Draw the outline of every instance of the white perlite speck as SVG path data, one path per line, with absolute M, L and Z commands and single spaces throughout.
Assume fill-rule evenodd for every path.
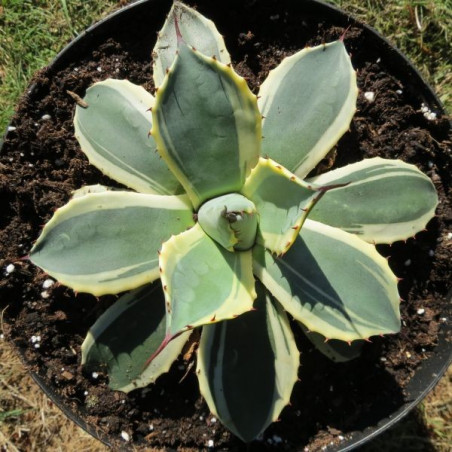
M 370 103 L 374 102 L 375 98 L 375 93 L 371 91 L 367 91 L 369 92 L 365 92 L 364 95 L 365 99 Z
M 10 265 L 7 265 L 6 269 L 6 273 L 9 274 L 13 273 L 15 269 L 15 266 L 12 264 L 8 264 Z
M 97 379 L 99 375 L 97 372 L 92 372 L 92 377 L 93 379 Z
M 451 240 L 452 238 L 452 232 L 449 232 L 447 235 L 447 239 Z
M 55 282 L 55 281 L 49 278 L 45 280 L 42 285 L 43 288 L 46 289 L 50 288 Z
M 52 117 L 48 114 L 44 114 L 41 118 L 43 120 L 50 120 L 51 118 Z
M 121 432 L 121 436 L 126 442 L 130 441 L 130 436 L 127 432 L 123 431 Z
M 208 439 L 207 446 L 207 447 L 212 448 L 214 447 L 214 442 L 211 438 L 209 441 Z
M 16 129 L 16 127 L 12 126 L 8 126 L 7 131 L 10 132 L 15 131 Z
M 41 293 L 41 297 L 45 299 L 49 298 L 50 295 L 48 291 L 42 291 Z
M 102 72 L 102 68 L 99 66 L 98 68 L 97 66 L 97 71 L 100 72 Z
M 423 315 L 425 313 L 425 309 L 423 308 L 421 308 L 417 310 L 417 314 L 419 315 Z
M 213 416 L 210 420 L 211 423 L 216 423 L 217 421 L 218 420 L 214 417 Z
M 421 111 L 426 119 L 431 121 L 436 119 L 437 118 L 437 114 L 436 113 L 431 111 L 423 102 L 421 105 Z

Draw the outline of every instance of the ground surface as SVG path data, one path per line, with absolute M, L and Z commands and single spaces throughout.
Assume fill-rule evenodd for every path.
M 7 347 L 0 342 L 0 372 L 1 390 L 0 398 L 2 402 L 0 415 L 1 429 L 0 445 L 4 443 L 7 450 L 60 450 L 70 450 L 75 447 L 70 444 L 77 444 L 77 450 L 104 450 L 101 446 L 97 449 L 95 443 L 83 433 L 74 432 L 74 428 L 40 393 L 23 373 L 20 364 L 15 361 Z M 451 397 L 450 375 L 443 380 L 438 388 L 436 397 L 430 398 L 420 410 L 401 425 L 373 445 L 368 447 L 369 450 L 379 450 L 383 447 L 390 450 L 446 450 L 451 441 L 450 427 L 451 413 L 450 403 Z M 67 33 L 71 27 L 76 27 L 73 13 L 78 12 L 83 18 L 85 25 L 90 12 L 82 11 L 80 4 L 78 11 L 75 5 L 82 2 L 55 2 L 40 2 L 48 4 L 41 11 L 42 17 L 52 17 L 46 14 L 56 14 L 62 23 L 54 36 L 60 36 L 63 30 Z M 27 57 L 32 59 L 37 48 L 28 49 L 25 53 L 23 46 L 26 41 L 24 34 L 25 26 L 17 36 L 18 42 L 14 41 L 14 33 L 2 35 L 2 57 L 9 60 L 20 57 L 22 65 Z M 18 11 L 13 22 L 9 22 L 9 27 L 18 29 L 20 17 L 37 13 L 25 10 L 31 6 L 31 2 L 5 2 L 0 20 L 4 20 L 8 13 Z M 28 76 L 25 69 L 30 70 L 28 64 L 21 66 L 22 76 L 18 72 L 14 75 L 14 67 L 5 65 L 0 68 L 2 79 L 2 88 L 8 89 L 8 80 L 5 74 L 17 78 L 20 93 L 23 88 L 23 82 Z M 47 52 L 52 45 L 56 49 L 61 45 L 61 41 L 40 41 L 34 37 L 34 45 L 43 45 Z M 426 18 L 435 10 L 428 8 L 435 3 L 424 2 L 423 10 Z M 8 101 L 7 91 L 2 91 L 1 98 L 8 105 L 14 104 L 14 94 Z M 83 8 L 90 8 L 90 4 L 103 2 L 83 2 Z M 409 29 L 406 33 L 416 35 L 416 30 Z M 119 2 L 110 1 L 108 6 L 113 6 Z M 71 14 L 65 15 L 65 4 Z M 445 89 L 444 101 L 448 101 L 448 95 Z M 44 29 L 40 32 L 46 37 L 48 32 Z M 16 3 L 21 3 L 25 8 L 21 10 Z M 1 33 L 9 32 L 6 26 Z M 367 2 L 379 7 L 377 2 Z M 400 3 L 400 12 L 405 12 Z M 342 6 L 346 8 L 346 2 L 342 1 Z M 72 26 L 68 28 L 68 19 Z M 349 5 L 352 11 L 355 6 Z M 361 10 L 357 10 L 361 14 L 365 13 Z M 92 9 L 92 14 L 98 13 Z M 423 33 L 428 33 L 428 27 Z M 434 75 L 436 66 L 432 70 Z M 403 15 L 400 20 L 405 20 Z

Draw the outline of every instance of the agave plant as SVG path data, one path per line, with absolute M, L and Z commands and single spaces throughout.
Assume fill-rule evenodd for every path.
M 374 335 L 396 333 L 400 326 L 397 278 L 375 248 L 375 243 L 389 243 L 415 235 L 433 216 L 438 199 L 432 182 L 414 166 L 401 161 L 373 158 L 308 178 L 310 173 L 348 129 L 357 105 L 356 75 L 342 40 L 296 52 L 271 72 L 255 97 L 243 79 L 233 71 L 224 42 L 213 23 L 192 9 L 176 1 L 160 33 L 154 51 L 154 76 L 156 97 L 125 80 L 108 80 L 91 85 L 84 98 L 84 107 L 77 105 L 74 121 L 76 137 L 91 163 L 131 190 L 114 190 L 99 186 L 83 187 L 46 225 L 30 253 L 30 260 L 73 290 L 100 295 L 126 292 L 93 324 L 82 346 L 82 363 L 90 368 L 102 367 L 108 371 L 110 388 L 127 392 L 153 382 L 175 362 L 194 328 L 201 329 L 197 357 L 197 375 L 202 396 L 224 425 L 244 441 L 254 440 L 287 406 L 297 377 L 299 355 L 291 326 L 299 323 L 312 341 L 331 359 L 342 361 L 357 355 L 360 341 Z

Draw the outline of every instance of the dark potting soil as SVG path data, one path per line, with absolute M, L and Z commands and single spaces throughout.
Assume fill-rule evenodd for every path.
M 73 135 L 74 98 L 68 94 L 68 90 L 81 96 L 92 83 L 110 77 L 129 80 L 153 92 L 149 55 L 154 42 L 138 45 L 133 41 L 109 39 L 74 63 L 58 71 L 45 69 L 36 74 L 32 82 L 33 90 L 22 98 L 11 124 L 15 129 L 8 133 L 0 159 L 0 306 L 4 311 L 6 336 L 22 350 L 31 369 L 43 376 L 76 412 L 122 443 L 121 432 L 127 432 L 134 441 L 158 448 L 206 448 L 210 439 L 219 450 L 241 450 L 246 447 L 214 419 L 199 394 L 193 363 L 196 355 L 181 357 L 168 374 L 161 377 L 155 385 L 126 394 L 109 390 L 107 376 L 84 373 L 80 365 L 80 347 L 88 329 L 116 297 L 108 296 L 97 299 L 56 284 L 47 289 L 42 287 L 47 276 L 22 257 L 27 255 L 43 224 L 49 220 L 54 210 L 67 202 L 72 191 L 88 184 L 118 185 L 89 165 Z M 260 440 L 252 444 L 248 450 L 316 450 L 333 442 L 339 442 L 349 431 L 366 427 L 366 419 L 380 419 L 402 404 L 406 395 L 404 388 L 418 365 L 430 355 L 436 344 L 438 331 L 445 315 L 446 296 L 451 280 L 451 185 L 452 163 L 448 119 L 443 117 L 428 121 L 421 110 L 421 100 L 405 90 L 404 83 L 389 75 L 391 71 L 372 49 L 363 48 L 362 30 L 356 25 L 346 33 L 345 43 L 352 55 L 360 89 L 358 109 L 349 132 L 341 139 L 333 153 L 319 165 L 319 171 L 376 156 L 400 159 L 415 164 L 434 180 L 441 201 L 436 216 L 424 231 L 407 241 L 378 247 L 398 277 L 403 278 L 399 285 L 403 325 L 399 335 L 372 338 L 365 346 L 361 357 L 348 363 L 334 364 L 315 351 L 295 328 L 301 352 L 300 380 L 294 388 L 290 405 L 283 410 L 280 421 L 271 425 Z M 270 19 L 283 22 L 285 33 L 278 34 L 265 30 L 259 25 L 263 16 L 271 13 L 264 8 L 255 15 L 255 23 L 241 29 L 238 17 L 226 39 L 237 71 L 246 77 L 254 92 L 267 75 L 284 57 L 303 47 L 337 39 L 345 30 L 315 22 L 299 24 L 286 16 Z M 364 98 L 364 92 L 375 92 L 375 100 L 370 102 Z M 10 263 L 16 268 L 10 274 L 5 269 Z M 40 342 L 32 342 L 32 336 L 40 336 Z M 211 18 L 216 12 L 203 12 Z

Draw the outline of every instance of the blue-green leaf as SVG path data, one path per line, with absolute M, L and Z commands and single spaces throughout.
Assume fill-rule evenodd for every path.
M 244 79 L 238 76 L 231 68 L 188 47 L 185 43 L 181 42 L 175 62 L 157 93 L 155 105 L 153 109 L 153 123 L 152 134 L 156 141 L 159 151 L 169 167 L 179 180 L 190 197 L 196 209 L 205 201 L 214 197 L 240 190 L 248 174 L 258 161 L 261 137 L 261 117 L 257 107 L 256 97 L 251 93 Z
M 341 40 L 311 48 L 307 48 L 283 60 L 281 64 L 269 74 L 259 91 L 259 106 L 264 117 L 263 132 L 262 154 L 270 157 L 303 179 L 331 149 L 347 130 L 356 109 L 356 102 L 358 91 L 356 83 L 356 75 L 343 43 Z
M 135 288 L 159 278 L 158 252 L 163 242 L 172 234 L 178 234 L 193 225 L 191 206 L 186 196 L 163 196 L 120 191 L 105 191 L 96 193 L 90 193 L 73 199 L 66 205 L 58 210 L 46 225 L 30 253 L 30 260 L 61 282 L 79 292 L 87 292 L 97 295 L 116 293 Z
M 230 63 L 230 57 L 225 45 L 223 38 L 216 28 L 215 24 L 194 9 L 178 1 L 174 1 L 173 5 L 163 26 L 158 35 L 158 39 L 153 51 L 153 74 L 155 86 L 159 87 L 162 83 L 166 74 L 166 70 L 170 68 L 176 56 L 178 46 L 177 41 L 175 18 L 177 20 L 178 26 L 181 34 L 185 41 L 206 56 L 213 57 L 226 64 Z
M 226 321 L 203 327 L 198 355 L 197 372 L 201 392 L 211 410 L 227 428 L 244 441 L 248 442 L 254 439 L 278 418 L 283 408 L 289 403 L 291 392 L 296 381 L 299 364 L 299 355 L 287 316 L 283 310 L 262 285 L 257 284 L 258 298 L 256 302 L 256 312 L 246 313 L 234 320 Z
M 109 386 L 113 389 L 128 392 L 155 382 L 160 375 L 168 371 L 180 353 L 190 334 L 185 332 L 170 342 L 162 352 L 148 365 L 149 358 L 158 348 L 163 340 L 166 333 L 165 302 L 161 285 L 156 283 L 152 285 L 146 285 L 138 289 L 125 294 L 101 315 L 90 329 L 85 340 L 82 345 L 82 364 L 91 370 L 107 369 L 109 380 Z
M 373 243 L 391 243 L 398 240 L 407 239 L 426 227 L 427 222 L 434 216 L 439 197 L 431 180 L 414 166 L 398 160 L 388 160 L 380 158 L 369 159 L 340 168 L 308 180 L 311 184 L 322 185 L 347 183 L 348 185 L 328 191 L 312 211 L 309 218 L 344 230 L 356 234 L 364 240 Z
M 169 195 L 183 192 L 181 185 L 157 153 L 155 141 L 149 134 L 151 127 L 151 114 L 150 110 L 154 103 L 154 97 L 143 88 L 124 80 L 110 79 L 93 84 L 87 91 L 84 100 L 89 107 L 77 106 L 74 121 L 75 135 L 90 162 L 104 173 L 113 179 L 139 192 Z
M 173 237 L 163 244 L 160 256 L 161 279 L 165 292 L 167 311 L 167 335 L 171 337 L 184 330 L 238 316 L 251 309 L 256 296 L 255 289 L 255 282 L 252 271 L 252 251 L 230 252 L 207 236 L 198 223 L 191 229 Z
M 344 231 L 307 219 L 296 241 L 282 258 L 276 258 L 259 246 L 254 247 L 254 270 L 256 275 L 289 313 L 311 331 L 317 332 L 329 339 L 339 339 L 345 341 L 368 338 L 368 336 L 399 332 L 400 326 L 399 299 L 397 287 L 397 279 L 389 267 L 388 263 L 376 250 L 374 246 L 363 241 L 356 236 Z

